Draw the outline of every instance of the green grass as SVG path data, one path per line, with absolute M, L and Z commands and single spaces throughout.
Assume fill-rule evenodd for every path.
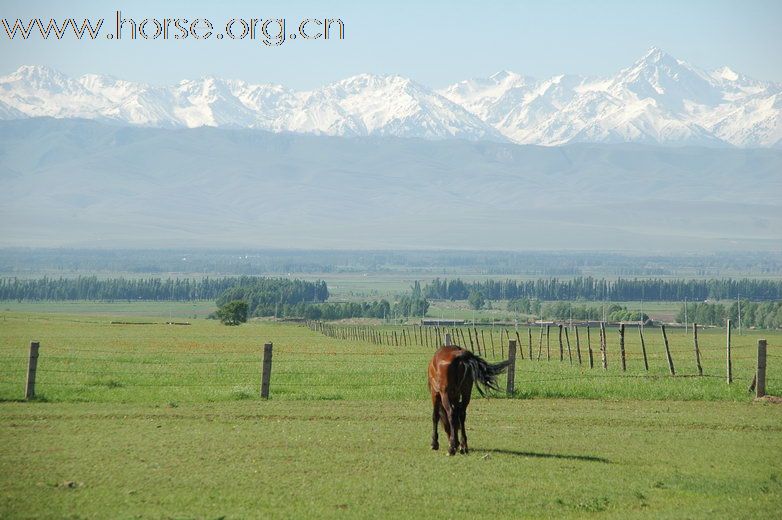
M 581 518 L 588 515 L 610 518 L 731 518 L 774 517 L 782 506 L 782 408 L 772 404 L 553 400 L 477 400 L 472 404 L 468 418 L 471 455 L 451 457 L 429 450 L 430 411 L 426 400 L 313 402 L 269 401 L 158 406 L 146 404 L 3 404 L 0 426 L 0 516 L 7 518 L 332 518 L 443 518 L 466 517 L 507 518 Z
M 0 518 L 90 518 L 423 517 L 448 518 L 469 516 L 558 518 L 563 517 L 773 517 L 782 505 L 782 406 L 753 400 L 747 392 L 758 337 L 769 339 L 768 393 L 782 395 L 782 333 L 750 331 L 733 337 L 735 384 L 724 383 L 724 330 L 704 329 L 699 334 L 706 378 L 696 377 L 691 337 L 682 330 L 668 330 L 678 375 L 668 376 L 659 329 L 645 330 L 651 372 L 643 370 L 637 331 L 628 329 L 626 337 L 628 372 L 619 369 L 617 330 L 608 329 L 609 370 L 600 369 L 596 330 L 592 337 L 596 369 L 577 365 L 574 336 L 570 338 L 575 362 L 560 361 L 556 329 L 551 329 L 551 361 L 546 361 L 545 340 L 541 360 L 529 360 L 526 329 L 520 329 L 524 359 L 517 359 L 516 398 L 473 399 L 467 421 L 472 455 L 451 457 L 428 450 L 432 419 L 424 371 L 433 350 L 419 345 L 389 346 L 330 338 L 299 325 L 259 321 L 228 328 L 212 320 L 194 319 L 189 326 L 164 325 L 168 314 L 158 306 L 141 303 L 116 313 L 69 313 L 49 306 L 46 312 L 3 311 L 0 320 Z M 20 402 L 30 340 L 41 341 L 36 402 Z M 262 344 L 274 342 L 271 400 L 258 399 Z M 485 327 L 486 357 L 495 361 L 506 355 L 498 331 Z M 111 321 L 155 322 L 151 325 L 112 325 Z M 536 358 L 539 336 L 533 333 L 533 351 Z

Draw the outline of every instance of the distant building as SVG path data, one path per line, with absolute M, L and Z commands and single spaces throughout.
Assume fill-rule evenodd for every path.
M 462 326 L 466 324 L 465 320 L 449 319 L 426 318 L 421 320 L 421 326 Z

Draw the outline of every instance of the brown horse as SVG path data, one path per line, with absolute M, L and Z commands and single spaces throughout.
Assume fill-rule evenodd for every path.
M 449 439 L 449 455 L 454 455 L 458 445 L 461 453 L 469 453 L 465 428 L 466 410 L 470 400 L 473 382 L 482 396 L 485 388 L 498 390 L 496 377 L 507 369 L 509 361 L 491 364 L 469 351 L 456 346 L 443 346 L 436 351 L 428 367 L 428 384 L 431 394 L 433 406 L 433 430 L 431 446 L 433 450 L 439 450 L 438 433 L 438 422 L 442 422 L 443 428 Z M 461 429 L 461 445 L 459 441 L 458 429 Z

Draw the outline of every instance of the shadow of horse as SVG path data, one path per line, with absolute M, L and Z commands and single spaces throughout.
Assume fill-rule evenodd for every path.
M 538 458 L 546 458 L 592 462 L 596 462 L 608 464 L 611 463 L 608 459 L 600 457 L 587 455 L 576 455 L 549 453 L 530 452 L 505 449 L 491 449 L 473 448 L 471 451 L 478 453 L 509 455 L 521 457 Z

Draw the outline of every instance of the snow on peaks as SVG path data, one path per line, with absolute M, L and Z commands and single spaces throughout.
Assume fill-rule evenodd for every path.
M 57 94 L 76 89 L 78 90 L 76 83 L 67 76 L 57 70 L 45 66 L 29 65 L 24 65 L 8 76 L 4 80 L 17 83 L 20 87 L 26 90 L 39 90 L 48 91 L 53 94 Z
M 670 55 L 660 48 L 655 46 L 651 46 L 647 51 L 643 57 L 637 61 L 637 63 L 641 62 L 650 63 L 658 63 L 664 61 L 673 59 Z
M 734 71 L 727 66 L 723 66 L 723 67 L 714 71 L 714 76 L 721 79 L 728 81 L 735 81 L 739 79 L 739 74 Z
M 600 78 L 564 75 L 538 80 L 505 69 L 486 77 L 461 81 L 436 91 L 400 75 L 358 74 L 312 90 L 296 91 L 276 84 L 256 84 L 213 77 L 182 81 L 171 86 L 153 86 L 90 73 L 75 80 L 49 67 L 28 65 L 0 78 L 0 119 L 43 116 L 92 118 L 148 126 L 173 127 L 219 126 L 263 129 L 276 132 L 293 132 L 348 136 L 374 135 L 433 139 L 508 140 L 524 144 L 559 145 L 574 142 L 640 142 L 664 144 L 729 144 L 739 146 L 778 146 L 782 137 L 782 85 L 750 79 L 725 66 L 709 73 L 676 58 L 654 46 L 639 59 L 613 76 Z

